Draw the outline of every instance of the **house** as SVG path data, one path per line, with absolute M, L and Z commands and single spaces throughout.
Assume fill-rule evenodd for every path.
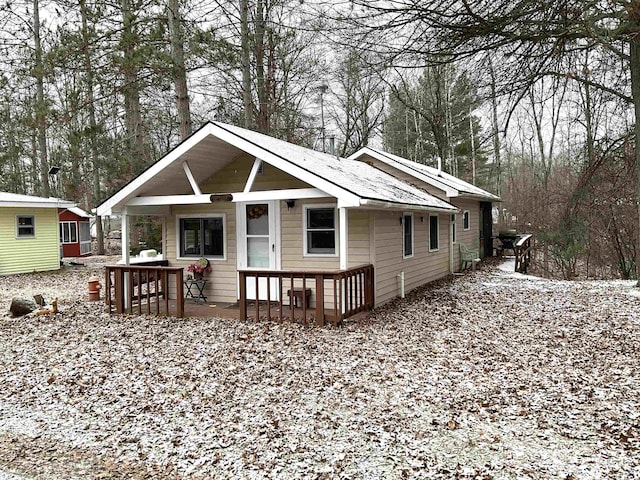
M 422 164 L 370 147 L 364 147 L 349 157 L 366 163 L 384 171 L 395 177 L 425 190 L 433 195 L 450 203 L 458 208 L 459 213 L 450 215 L 450 234 L 453 244 L 463 243 L 465 246 L 478 249 L 481 258 L 493 255 L 492 219 L 492 202 L 500 201 L 499 197 L 476 186 L 462 180 L 439 169 Z M 450 252 L 452 256 L 451 261 L 454 270 L 460 269 L 460 253 L 459 248 L 453 248 Z
M 452 272 L 451 251 L 454 247 L 449 228 L 451 215 L 459 213 L 459 208 L 449 202 L 367 163 L 310 150 L 255 132 L 219 122 L 209 122 L 98 207 L 97 215 L 122 214 L 123 261 L 129 264 L 129 218 L 133 215 L 155 215 L 162 218 L 164 255 L 170 266 L 185 268 L 205 256 L 213 267 L 203 291 L 209 302 L 234 302 L 240 299 L 242 307 L 248 299 L 273 300 L 280 304 L 316 308 L 318 315 L 343 317 L 367 306 L 380 305 L 422 284 L 442 277 Z M 169 295 L 182 293 L 182 285 L 169 288 Z
M 91 228 L 90 224 L 91 216 L 83 210 L 77 207 L 64 208 L 58 209 L 59 219 L 59 238 L 61 246 L 61 257 L 77 257 L 91 255 Z
M 0 275 L 40 271 L 54 270 L 60 267 L 60 254 L 58 208 L 72 208 L 76 204 L 55 198 L 45 198 L 4 192 L 0 192 Z

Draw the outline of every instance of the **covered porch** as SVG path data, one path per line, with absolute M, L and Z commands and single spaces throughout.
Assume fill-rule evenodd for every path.
M 182 268 L 156 265 L 107 265 L 105 269 L 105 303 L 109 313 L 126 314 L 171 315 L 181 318 L 187 316 L 217 316 L 244 320 L 291 321 L 322 326 L 328 323 L 338 325 L 345 319 L 364 311 L 372 309 L 374 305 L 374 270 L 371 264 L 343 270 L 324 271 L 314 270 L 299 271 L 245 270 L 238 272 L 240 291 L 238 302 L 208 302 L 205 298 L 187 298 L 187 281 L 184 277 Z

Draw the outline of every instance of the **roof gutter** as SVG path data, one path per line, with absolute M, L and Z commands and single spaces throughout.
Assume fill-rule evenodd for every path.
M 390 202 L 370 199 L 361 199 L 359 204 L 363 207 L 367 207 L 377 209 L 390 209 L 407 210 L 428 211 L 446 213 L 453 213 L 461 211 L 453 205 L 449 208 L 410 204 Z

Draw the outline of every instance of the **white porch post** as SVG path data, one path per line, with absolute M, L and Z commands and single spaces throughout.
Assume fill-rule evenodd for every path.
M 122 259 L 125 265 L 130 265 L 130 218 L 125 207 L 122 212 L 121 225 L 121 243 Z
M 339 208 L 339 245 L 340 267 L 341 270 L 344 270 L 348 268 L 348 212 L 346 208 L 342 207 L 343 208 Z

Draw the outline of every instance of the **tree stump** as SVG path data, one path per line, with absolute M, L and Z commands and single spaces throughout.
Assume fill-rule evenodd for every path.
M 9 309 L 11 313 L 14 317 L 18 317 L 23 316 L 34 311 L 37 307 L 36 303 L 32 301 L 27 299 L 17 298 L 13 298 Z

